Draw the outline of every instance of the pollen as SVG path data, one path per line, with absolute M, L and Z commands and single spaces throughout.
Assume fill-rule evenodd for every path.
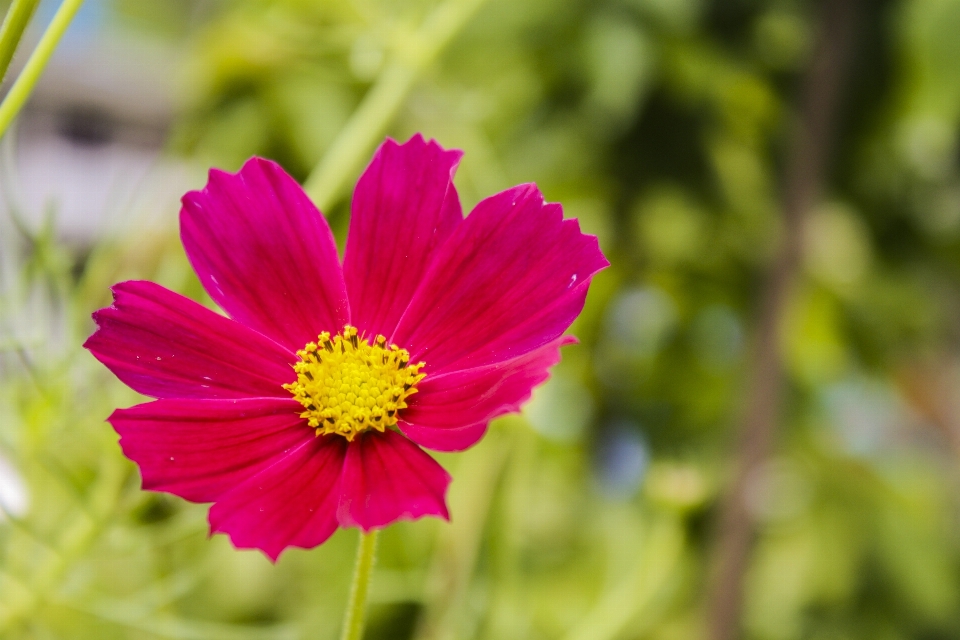
M 426 375 L 419 372 L 425 363 L 409 364 L 410 354 L 396 345 L 388 345 L 385 336 L 377 335 L 372 342 L 360 337 L 355 327 L 346 325 L 341 333 L 332 337 L 328 332 L 321 332 L 316 343 L 310 342 L 297 354 L 301 360 L 294 365 L 297 381 L 283 386 L 306 409 L 300 414 L 315 431 L 316 436 L 334 434 L 340 435 L 351 441 L 360 433 L 372 429 L 382 432 L 398 423 L 398 412 L 407 407 L 406 400 L 417 391 L 416 386 Z

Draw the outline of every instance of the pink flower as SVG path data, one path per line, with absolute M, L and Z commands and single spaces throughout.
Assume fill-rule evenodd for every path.
M 212 533 L 225 531 L 238 548 L 259 548 L 274 561 L 287 546 L 310 548 L 322 543 L 339 527 L 381 528 L 397 520 L 433 515 L 449 518 L 445 496 L 451 476 L 421 448 L 458 452 L 478 442 L 493 417 L 518 410 L 559 359 L 559 347 L 575 340 L 562 335 L 582 309 L 591 277 L 608 265 L 594 237 L 582 234 L 576 220 L 563 220 L 561 205 L 547 204 L 534 184 L 521 185 L 482 200 L 465 220 L 452 179 L 462 152 L 448 151 L 418 135 L 401 145 L 389 139 L 381 146 L 355 188 L 349 234 L 342 266 L 328 224 L 297 183 L 275 163 L 251 158 L 236 175 L 212 169 L 205 189 L 185 194 L 180 218 L 182 244 L 201 282 L 229 319 L 154 283 L 133 280 L 113 286 L 114 304 L 93 314 L 99 329 L 84 345 L 126 385 L 157 400 L 114 412 L 110 418 L 125 455 L 140 466 L 144 489 L 169 492 L 195 502 L 214 502 L 208 515 Z

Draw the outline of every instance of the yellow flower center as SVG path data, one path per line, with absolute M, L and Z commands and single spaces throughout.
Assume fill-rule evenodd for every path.
M 301 361 L 293 366 L 297 374 L 297 382 L 283 385 L 306 410 L 300 414 L 315 431 L 317 435 L 338 434 L 350 441 L 358 434 L 371 429 L 382 432 L 387 428 L 397 424 L 399 411 L 407 406 L 404 400 L 417 391 L 416 386 L 426 375 L 419 372 L 425 363 L 409 364 L 409 352 L 394 345 L 386 346 L 386 338 L 378 334 L 371 345 L 366 339 L 360 339 L 357 328 L 347 325 L 340 334 L 333 337 L 327 332 L 320 333 L 317 343 L 309 343 L 297 353 Z

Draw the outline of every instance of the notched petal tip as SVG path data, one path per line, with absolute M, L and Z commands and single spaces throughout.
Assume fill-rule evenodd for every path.
M 582 309 L 591 278 L 607 265 L 595 237 L 583 234 L 576 219 L 564 220 L 561 205 L 547 202 L 535 184 L 527 182 L 482 200 L 441 248 L 402 319 L 392 339 L 409 349 L 414 358 L 423 358 L 435 373 L 471 368 L 509 359 L 543 346 L 564 333 Z
M 152 282 L 141 280 L 129 280 L 115 283 L 109 287 L 112 298 L 111 303 L 108 307 L 103 307 L 91 313 L 91 317 L 99 328 L 105 315 L 111 312 L 115 312 L 120 310 L 120 298 L 132 288 L 138 286 L 144 287 L 155 286 L 159 286 Z
M 328 223 L 298 183 L 276 161 L 255 157 L 250 159 L 235 173 L 211 170 L 205 188 L 185 194 L 180 215 L 180 234 L 187 256 L 201 283 L 216 303 L 233 318 L 291 349 L 297 349 L 316 336 L 319 329 L 338 327 L 349 321 L 349 308 L 336 245 Z
M 449 520 L 449 512 L 446 502 L 446 497 L 452 477 L 444 468 L 418 446 L 399 433 L 387 430 L 383 433 L 369 432 L 354 440 L 348 448 L 341 479 L 341 496 L 337 516 L 342 527 L 358 527 L 366 532 L 384 527 L 398 520 L 415 520 L 425 516 L 436 516 Z
M 287 397 L 280 385 L 290 380 L 290 363 L 295 356 L 289 351 L 260 334 L 214 312 L 183 296 L 148 281 L 127 281 L 113 286 L 114 301 L 112 305 L 92 314 L 98 328 L 83 344 L 91 354 L 134 390 L 152 397 Z
M 210 523 L 208 518 L 208 526 L 207 539 L 211 540 L 215 535 L 220 534 L 225 535 L 236 550 L 258 552 L 268 559 L 272 564 L 276 564 L 281 556 L 288 550 L 295 547 L 303 549 L 308 548 L 295 545 L 290 545 L 279 548 L 264 548 L 254 543 L 248 543 L 243 541 L 243 537 L 225 529 L 221 528 L 216 528 Z M 325 539 L 317 544 L 318 546 L 327 540 Z
M 403 144 L 389 138 L 381 144 L 356 184 L 351 207 L 352 212 L 343 263 L 354 325 L 372 334 L 391 335 L 437 251 L 464 218 L 453 178 L 463 152 L 456 150 L 446 150 L 434 140 L 427 141 L 418 133 Z
M 237 171 L 232 172 L 212 166 L 207 173 L 207 182 L 203 188 L 187 191 L 181 199 L 181 203 L 188 198 L 192 199 L 209 194 L 211 185 L 217 185 L 226 182 L 232 182 L 238 179 L 243 180 L 253 172 L 259 172 L 288 175 L 281 165 L 273 160 L 256 155 L 246 159 Z
M 448 149 L 444 147 L 434 138 L 425 138 L 421 132 L 416 132 L 406 141 L 402 143 L 393 138 L 388 136 L 378 148 L 374 155 L 374 159 L 385 151 L 391 151 L 402 150 L 408 152 L 421 153 L 426 150 L 437 152 L 451 161 L 451 176 L 465 153 L 461 149 L 453 148 Z
M 346 447 L 344 438 L 334 437 L 310 438 L 303 446 L 290 451 L 268 467 L 241 483 L 219 499 L 211 508 L 208 517 L 211 533 L 226 533 L 236 548 L 260 550 L 274 562 L 289 547 L 311 549 L 325 542 L 338 528 L 336 513 L 340 494 L 340 478 Z
M 289 399 L 250 398 L 237 400 L 202 400 L 162 399 L 115 411 L 107 420 L 120 437 L 120 447 L 126 457 L 136 463 L 140 470 L 143 489 L 171 493 L 193 502 L 213 502 L 292 451 L 309 443 L 311 438 L 298 415 L 296 403 Z
M 288 550 L 294 547 L 304 549 L 309 548 L 296 545 L 288 545 L 280 548 L 274 547 L 265 548 L 255 543 L 246 542 L 243 536 L 225 529 L 226 528 L 215 528 L 210 521 L 208 515 L 208 526 L 207 539 L 211 540 L 215 535 L 220 534 L 225 535 L 235 549 L 241 551 L 252 551 L 260 553 L 269 560 L 272 564 L 276 564 L 281 556 Z M 319 542 L 317 546 L 326 541 L 329 537 Z

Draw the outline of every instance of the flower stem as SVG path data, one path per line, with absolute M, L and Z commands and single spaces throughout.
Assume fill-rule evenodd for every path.
M 335 204 L 349 178 L 357 173 L 373 147 L 393 120 L 423 70 L 433 62 L 486 0 L 446 0 L 432 11 L 418 29 L 403 41 L 403 46 L 392 55 L 352 116 L 305 182 L 304 189 L 322 212 Z
M 371 574 L 374 565 L 378 531 L 374 530 L 367 534 L 361 532 L 352 584 L 341 635 L 341 640 L 361 640 L 363 635 L 365 620 L 366 605 Z
M 60 6 L 14 84 L 0 105 L 0 137 L 3 136 L 28 99 L 64 33 L 82 4 L 84 0 L 63 0 Z
M 13 0 L 0 28 L 0 82 L 4 78 L 14 54 L 25 30 L 40 0 Z

